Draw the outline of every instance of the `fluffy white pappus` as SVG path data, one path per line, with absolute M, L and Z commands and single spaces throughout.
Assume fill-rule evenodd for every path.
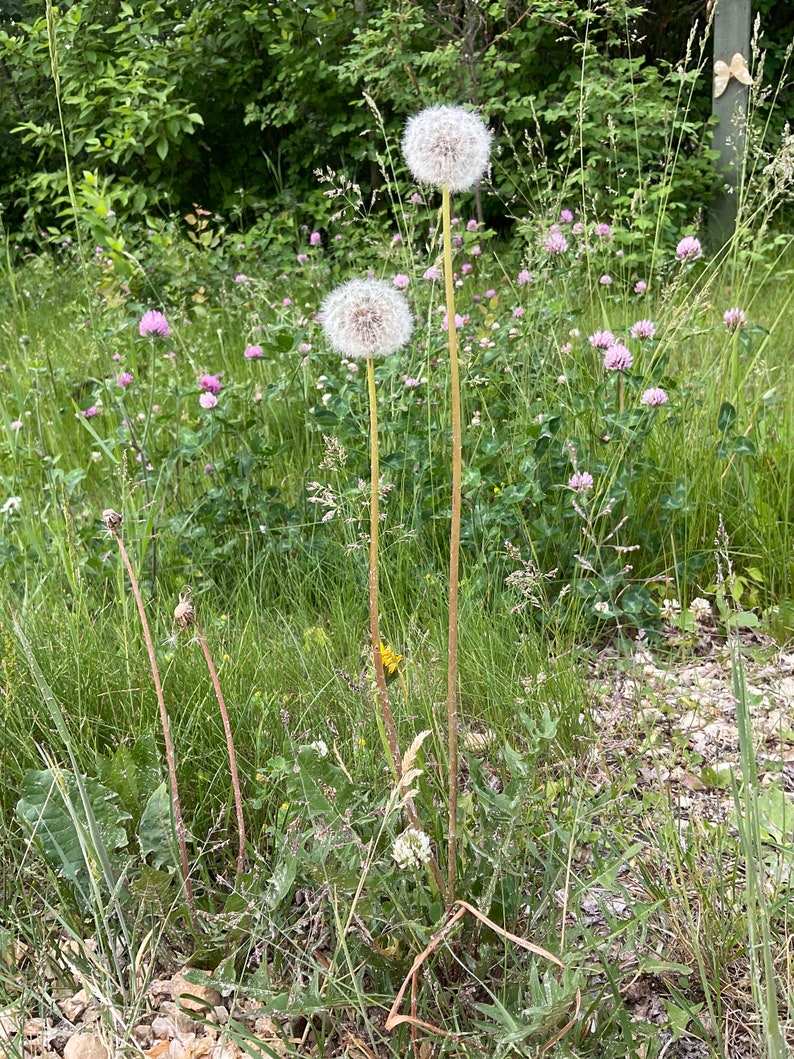
M 417 181 L 458 192 L 469 190 L 481 179 L 488 166 L 490 158 L 491 134 L 481 118 L 460 106 L 437 105 L 427 108 L 409 119 L 406 125 L 402 146 L 406 163 Z
M 391 354 L 409 342 L 413 328 L 413 318 L 406 298 L 388 282 L 374 279 L 354 279 L 341 284 L 328 295 L 321 307 L 322 326 L 329 343 L 334 350 L 350 358 L 357 359 Z

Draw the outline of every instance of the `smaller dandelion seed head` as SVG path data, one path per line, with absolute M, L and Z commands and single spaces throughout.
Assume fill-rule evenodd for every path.
M 413 328 L 413 318 L 405 297 L 390 284 L 382 280 L 368 279 L 353 279 L 340 285 L 328 295 L 321 308 L 322 326 L 329 344 L 335 351 L 354 359 L 391 354 L 409 341 Z
M 123 515 L 109 508 L 103 510 L 101 518 L 106 528 L 110 531 L 115 533 L 120 530 L 123 520 Z
M 415 828 L 409 828 L 394 840 L 392 851 L 392 855 L 399 868 L 403 870 L 411 868 L 417 868 L 424 864 L 428 863 L 432 855 L 430 839 L 423 831 Z
M 491 134 L 480 117 L 460 106 L 437 105 L 427 108 L 409 119 L 406 125 L 402 146 L 407 165 L 417 181 L 455 192 L 467 191 L 480 181 L 488 166 L 490 158 Z

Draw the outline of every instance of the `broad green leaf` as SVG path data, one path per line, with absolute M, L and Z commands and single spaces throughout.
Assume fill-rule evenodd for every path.
M 96 831 L 107 855 L 127 845 L 127 835 L 123 823 L 131 817 L 119 807 L 116 793 L 90 777 L 81 777 L 88 802 L 88 807 L 83 805 L 74 775 L 67 770 L 48 768 L 40 771 L 28 770 L 23 777 L 22 796 L 16 806 L 17 814 L 32 836 L 48 863 L 72 883 L 82 889 L 87 885 L 90 873 L 96 879 L 101 879 L 100 856 L 93 844 L 87 814 L 91 814 L 96 822 Z
M 137 836 L 143 858 L 150 858 L 154 868 L 165 869 L 173 866 L 176 862 L 174 853 L 175 837 L 172 815 L 172 804 L 167 784 L 163 781 L 150 796 L 143 811 L 137 831 Z

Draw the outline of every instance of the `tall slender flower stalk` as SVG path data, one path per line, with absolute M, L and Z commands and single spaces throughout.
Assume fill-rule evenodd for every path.
M 228 713 L 222 692 L 216 668 L 213 661 L 202 629 L 196 617 L 194 608 L 190 601 L 189 591 L 180 595 L 180 601 L 174 612 L 174 620 L 181 631 L 193 627 L 202 649 L 218 704 L 225 733 L 238 830 L 238 850 L 236 875 L 237 879 L 244 870 L 246 836 L 241 789 L 232 730 Z
M 193 928 L 198 933 L 195 902 L 192 888 L 186 843 L 186 833 L 182 816 L 178 787 L 174 748 L 171 736 L 169 719 L 165 703 L 154 646 L 137 578 L 121 536 L 122 514 L 107 508 L 102 514 L 102 522 L 115 539 L 128 574 L 136 603 L 149 658 L 158 705 L 163 734 L 176 833 L 183 876 L 186 899 Z
M 379 557 L 380 493 L 379 438 L 374 358 L 395 352 L 407 343 L 413 330 L 413 319 L 405 297 L 383 280 L 349 280 L 330 293 L 321 307 L 322 326 L 331 347 L 344 356 L 366 361 L 370 425 L 370 474 L 369 625 L 373 661 L 380 712 L 393 767 L 398 784 L 403 778 L 403 764 L 396 727 L 389 699 L 380 638 L 379 595 Z M 429 864 L 442 899 L 446 901 L 446 887 L 436 859 L 431 856 Z M 414 803 L 409 797 L 404 805 L 412 826 L 422 830 Z
M 443 252 L 447 330 L 450 359 L 451 426 L 452 430 L 452 478 L 448 620 L 447 719 L 448 765 L 448 855 L 446 891 L 448 905 L 455 901 L 458 800 L 458 641 L 459 613 L 458 602 L 462 491 L 462 421 L 452 258 L 451 193 L 469 190 L 481 180 L 490 160 L 490 133 L 479 117 L 461 107 L 435 105 L 408 120 L 403 141 L 403 151 L 407 165 L 418 182 L 433 184 L 442 190 Z

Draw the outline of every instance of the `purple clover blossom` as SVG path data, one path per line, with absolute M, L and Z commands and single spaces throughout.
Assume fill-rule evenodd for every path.
M 134 379 L 133 374 L 129 372 L 123 372 L 117 377 L 117 382 L 118 386 L 124 388 L 133 383 Z
M 525 315 L 525 311 L 522 306 L 518 306 L 512 309 L 512 316 L 515 318 L 521 318 Z
M 640 319 L 631 328 L 631 337 L 637 339 L 650 339 L 654 337 L 656 333 L 656 329 L 654 323 L 648 319 Z
M 605 370 L 610 371 L 627 371 L 632 367 L 633 359 L 631 352 L 623 345 L 618 342 L 608 348 L 604 356 L 603 363 Z
M 309 242 L 311 246 L 316 246 L 321 245 L 322 240 L 321 233 L 315 231 L 310 234 Z
M 212 463 L 206 463 L 204 467 L 204 475 L 212 475 L 214 472 L 214 468 Z
M 728 330 L 733 333 L 744 328 L 746 324 L 746 315 L 744 311 L 738 307 L 734 307 L 725 311 L 723 318 L 725 324 Z
M 478 221 L 475 219 L 471 219 L 467 222 L 466 229 L 468 231 L 478 231 Z
M 643 405 L 655 407 L 663 405 L 668 402 L 668 395 L 663 389 L 657 387 L 646 389 L 643 393 L 639 402 Z
M 575 235 L 582 235 L 584 232 L 584 225 L 581 221 L 575 223 L 572 228 L 572 233 Z
M 433 281 L 437 281 L 441 279 L 441 274 L 436 266 L 432 266 L 427 269 L 423 275 L 423 279 Z
M 634 285 L 634 293 L 640 294 L 644 294 L 647 290 L 647 285 L 646 281 L 642 280 L 638 280 Z
M 412 205 L 424 205 L 422 196 L 417 192 L 413 192 L 409 200 Z
M 151 335 L 166 338 L 170 336 L 170 327 L 164 315 L 156 310 L 148 310 L 142 317 L 139 323 L 139 334 L 143 337 Z
M 261 359 L 264 355 L 263 349 L 257 345 L 248 345 L 244 351 L 244 357 L 248 359 Z
M 473 269 L 473 265 L 469 262 L 464 262 L 461 266 L 461 275 L 467 275 L 471 273 Z
M 414 378 L 407 376 L 403 376 L 403 380 L 404 386 L 408 389 L 415 389 L 421 387 L 427 381 L 426 379 Z
M 517 277 L 517 285 L 524 285 L 533 283 L 533 278 L 530 272 L 526 269 L 522 269 L 519 273 Z
M 676 248 L 676 256 L 682 264 L 692 262 L 698 259 L 702 256 L 702 246 L 700 242 L 696 237 L 688 236 L 681 239 Z
M 199 382 L 200 389 L 213 395 L 219 394 L 222 389 L 222 382 L 219 376 L 210 374 L 205 374 L 200 377 Z
M 597 331 L 588 337 L 588 341 L 590 345 L 597 349 L 602 349 L 607 350 L 616 343 L 616 338 L 609 330 Z
M 611 236 L 611 228 L 609 224 L 605 223 L 599 223 L 596 227 L 595 231 L 597 235 L 603 238 Z
M 410 282 L 410 277 L 407 275 L 398 273 L 392 277 L 392 282 L 395 288 L 402 290 L 408 287 Z
M 565 223 L 569 223 L 573 221 L 573 214 L 571 210 L 567 209 L 563 209 L 560 213 L 560 222 Z
M 218 403 L 218 399 L 214 392 L 204 391 L 199 395 L 199 403 L 201 407 L 208 410 L 214 408 Z
M 568 488 L 573 491 L 583 494 L 588 492 L 593 488 L 594 480 L 592 475 L 588 471 L 577 472 L 568 480 Z
M 611 276 L 607 274 L 603 274 L 599 279 L 599 284 L 605 286 L 611 285 L 613 281 Z
M 305 264 L 309 259 L 308 254 L 301 252 L 296 255 L 297 262 L 300 264 Z
M 544 245 L 546 252 L 552 255 L 560 255 L 566 252 L 568 248 L 568 243 L 566 239 L 559 231 L 549 233 Z
M 455 312 L 455 329 L 462 327 L 467 323 L 466 317 L 462 317 L 460 312 Z M 443 321 L 441 321 L 441 325 L 445 330 L 449 330 L 449 317 L 445 311 Z
M 82 417 L 87 419 L 96 416 L 99 412 L 99 408 L 95 405 L 93 405 L 88 408 L 82 411 Z
M 249 277 L 242 273 L 235 275 L 234 280 L 235 283 L 244 283 L 248 281 Z

